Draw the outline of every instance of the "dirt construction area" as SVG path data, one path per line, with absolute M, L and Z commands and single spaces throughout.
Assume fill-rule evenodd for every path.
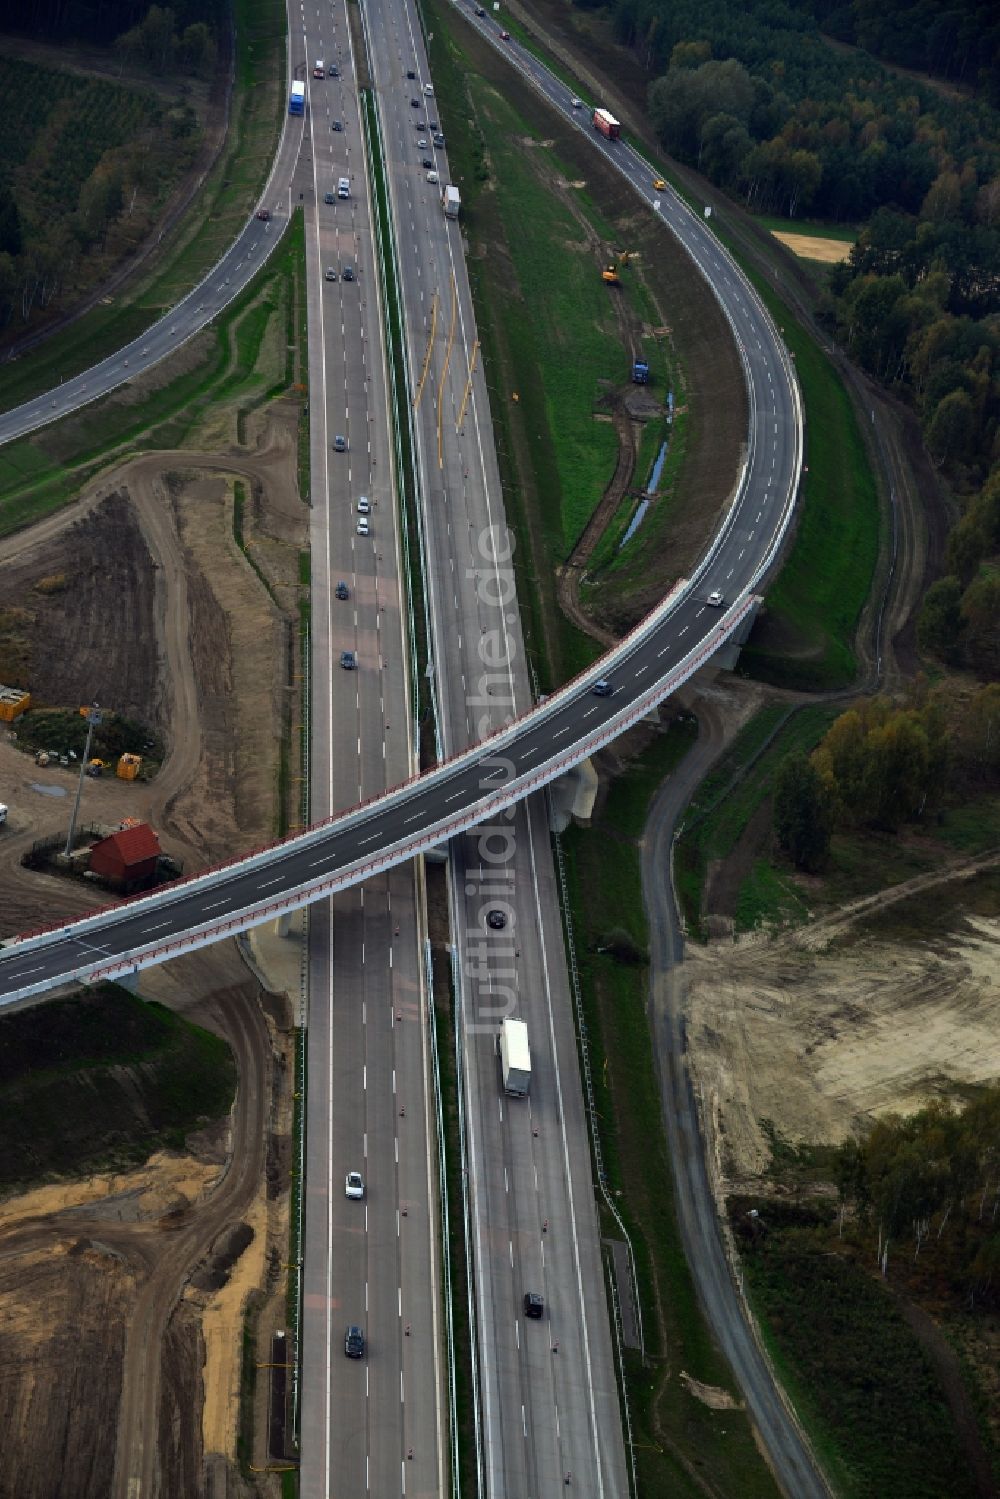
M 684 972 L 690 1061 L 723 1193 L 758 1183 L 770 1160 L 769 1128 L 789 1143 L 836 1143 L 885 1112 L 909 1113 L 934 1098 L 960 1099 L 964 1086 L 1000 1079 L 1000 856 L 994 855 L 913 879 L 802 928 L 775 937 L 687 946 Z
M 0 1322 L 8 1336 L 0 1409 L 5 1437 L 0 1499 L 191 1498 L 280 1493 L 278 1476 L 242 1477 L 236 1460 L 244 1321 L 250 1305 L 262 1340 L 284 1324 L 293 1046 L 292 1011 L 286 997 L 265 992 L 231 943 L 141 975 L 141 991 L 227 1038 L 237 1061 L 238 1089 L 231 1116 L 190 1142 L 187 1153 L 161 1153 L 139 1171 L 47 1186 L 0 1204 Z M 297 406 L 278 403 L 251 417 L 245 445 L 140 454 L 107 471 L 70 508 L 0 542 L 0 671 L 28 684 L 36 705 L 69 708 L 94 700 L 155 730 L 166 744 L 162 769 L 149 783 L 104 779 L 85 783 L 81 820 L 115 824 L 127 815 L 149 820 L 187 873 L 269 839 L 296 813 L 280 806 L 282 741 L 290 745 L 286 780 L 296 785 L 299 560 L 308 536 L 308 513 L 296 485 Z M 11 810 L 0 836 L 0 936 L 43 924 L 109 899 L 86 883 L 25 871 L 19 859 L 34 840 L 65 828 L 77 782 L 72 768 L 38 767 L 5 724 L 0 741 L 0 798 Z M 243 484 L 242 551 L 234 534 L 234 482 Z

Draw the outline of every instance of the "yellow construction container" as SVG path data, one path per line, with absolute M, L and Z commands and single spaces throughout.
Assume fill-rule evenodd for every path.
M 31 702 L 30 694 L 24 689 L 0 685 L 0 721 L 11 723 L 30 708 Z
M 137 779 L 142 762 L 141 757 L 127 752 L 121 755 L 117 764 L 116 774 L 119 779 L 132 780 Z

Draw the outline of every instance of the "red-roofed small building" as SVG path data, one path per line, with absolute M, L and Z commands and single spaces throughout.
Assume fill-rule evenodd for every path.
M 91 846 L 89 866 L 90 871 L 106 879 L 125 885 L 136 884 L 154 876 L 161 851 L 157 835 L 148 824 L 139 824 L 114 833 Z

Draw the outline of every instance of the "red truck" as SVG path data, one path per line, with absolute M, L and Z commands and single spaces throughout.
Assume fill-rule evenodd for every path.
M 619 140 L 621 127 L 618 120 L 606 110 L 602 108 L 595 108 L 593 116 L 593 126 L 609 140 Z

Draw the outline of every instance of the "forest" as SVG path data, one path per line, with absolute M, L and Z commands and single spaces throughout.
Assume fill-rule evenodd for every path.
M 0 32 L 26 36 L 50 43 L 85 42 L 109 46 L 122 34 L 142 24 L 150 9 L 149 0 L 0 0 Z M 170 0 L 175 28 L 181 33 L 190 25 L 204 23 L 217 38 L 230 15 L 232 0 Z
M 609 0 L 608 12 L 616 37 L 641 59 L 649 74 L 648 113 L 664 147 L 756 212 L 853 223 L 859 231 L 849 259 L 832 270 L 818 300 L 818 316 L 860 366 L 912 406 L 928 450 L 964 510 L 948 548 L 946 574 L 929 592 L 919 630 L 923 650 L 988 682 L 1000 677 L 1000 108 L 1000 7 L 975 0 L 891 0 L 878 6 L 868 0 Z M 923 80 L 891 70 L 880 59 L 936 74 Z M 945 77 L 963 83 L 963 92 L 939 84 Z
M 153 217 L 197 149 L 201 133 L 194 110 L 180 95 L 172 107 L 150 92 L 101 77 L 88 77 L 0 54 L 0 90 L 5 106 L 0 115 L 0 341 L 9 341 L 103 278 L 148 233 Z M 144 9 L 137 23 L 114 38 L 115 51 L 123 62 L 145 73 L 211 76 L 218 55 L 214 38 L 204 21 L 192 21 L 179 31 L 176 11 L 155 5 Z M 123 17 L 130 7 L 116 6 Z

